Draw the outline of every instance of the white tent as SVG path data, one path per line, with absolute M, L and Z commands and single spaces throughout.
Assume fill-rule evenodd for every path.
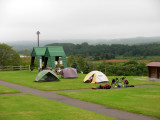
M 89 73 L 85 76 L 85 77 L 83 81 L 85 82 L 92 83 L 98 83 L 105 82 L 109 82 L 108 77 L 107 79 L 106 75 L 99 71 L 93 71 Z

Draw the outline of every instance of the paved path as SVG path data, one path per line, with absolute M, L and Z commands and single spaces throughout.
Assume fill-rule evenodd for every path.
M 2 81 L 0 79 L 0 85 L 1 85 L 12 88 L 16 89 L 23 92 L 23 94 L 31 94 L 39 96 L 56 101 L 58 101 L 62 103 L 74 106 L 80 108 L 90 111 L 105 115 L 111 117 L 116 118 L 120 120 L 159 120 L 159 119 L 143 115 L 139 114 L 132 113 L 124 111 L 111 108 L 105 106 L 92 103 L 83 101 L 76 99 L 60 95 L 56 94 L 57 91 L 42 91 L 32 88 L 31 88 L 24 86 L 19 85 L 8 82 Z M 154 86 L 152 85 L 147 85 L 147 87 Z

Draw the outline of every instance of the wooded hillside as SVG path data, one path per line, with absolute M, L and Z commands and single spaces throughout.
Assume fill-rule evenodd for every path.
M 63 46 L 64 49 L 67 56 L 72 55 L 85 57 L 92 56 L 94 57 L 94 60 L 108 59 L 112 59 L 116 57 L 115 56 L 149 56 L 160 56 L 160 44 L 150 44 L 134 45 L 130 46 L 128 45 L 116 44 L 108 45 L 104 44 L 100 45 L 90 45 L 86 42 L 81 44 L 75 44 L 77 45 L 70 43 L 59 43 L 49 44 L 45 46 L 57 46 L 55 45 Z

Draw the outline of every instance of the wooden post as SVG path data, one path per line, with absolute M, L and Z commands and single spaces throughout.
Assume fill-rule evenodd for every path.
M 37 30 L 38 42 L 38 48 L 39 46 L 39 36 L 40 32 L 38 31 Z

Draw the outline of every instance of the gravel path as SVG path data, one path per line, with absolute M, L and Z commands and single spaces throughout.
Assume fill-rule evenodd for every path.
M 60 95 L 56 94 L 56 92 L 62 92 L 60 91 L 42 91 L 32 88 L 15 84 L 9 82 L 3 81 L 0 80 L 0 85 L 1 85 L 12 88 L 16 89 L 22 92 L 21 94 L 31 94 L 39 96 L 56 101 L 58 101 L 62 103 L 74 106 L 80 108 L 90 111 L 105 115 L 111 117 L 116 118 L 120 120 L 159 120 L 159 119 L 148 116 L 143 115 L 139 114 L 132 113 L 124 111 L 111 108 L 105 106 L 92 103 L 83 101 L 76 99 Z M 155 85 L 144 85 L 142 86 L 135 86 L 138 87 L 151 87 Z M 81 89 L 84 90 L 90 90 L 88 89 Z M 77 89 L 76 91 L 78 91 Z

